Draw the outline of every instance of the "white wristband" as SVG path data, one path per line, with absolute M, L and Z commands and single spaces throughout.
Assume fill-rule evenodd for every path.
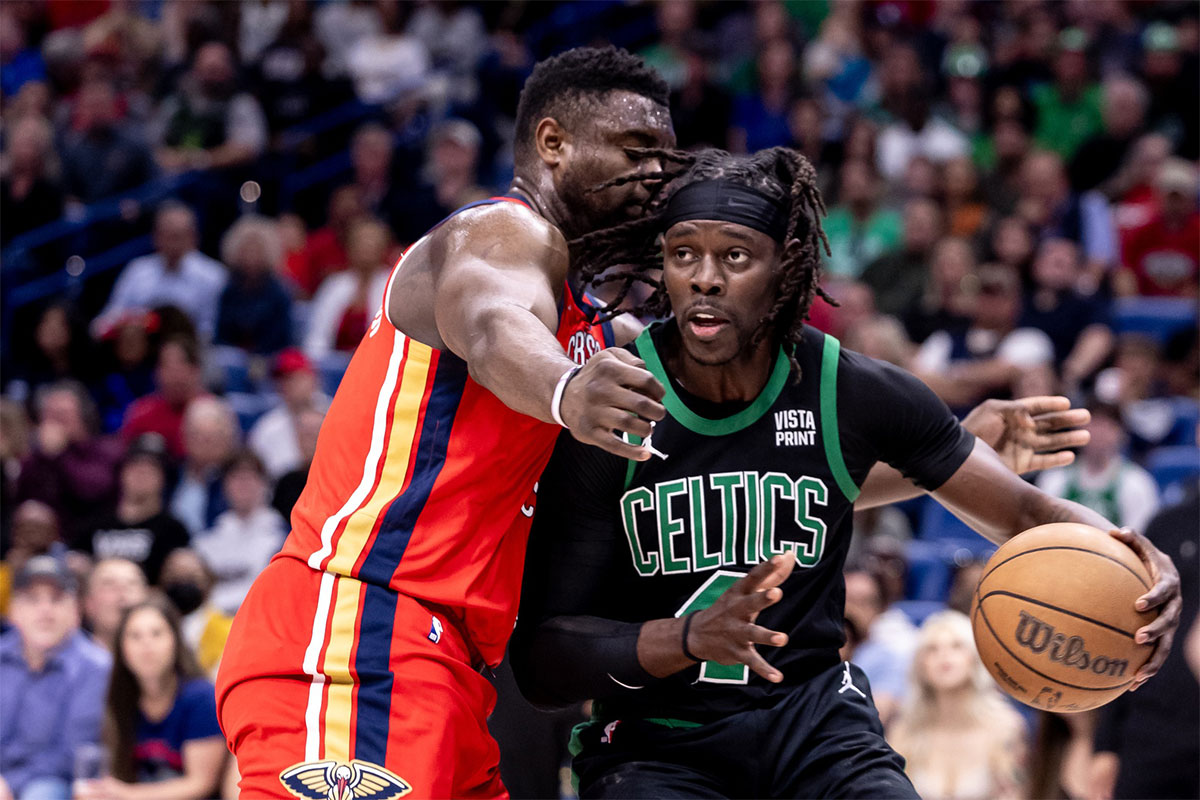
M 568 427 L 562 418 L 561 413 L 561 405 L 566 385 L 570 380 L 582 367 L 577 364 L 564 372 L 557 383 L 553 393 L 550 407 L 551 415 L 554 421 L 564 428 Z

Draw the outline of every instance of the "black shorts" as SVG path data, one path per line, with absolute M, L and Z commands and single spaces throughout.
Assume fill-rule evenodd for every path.
M 577 727 L 572 740 L 573 765 L 582 798 L 780 797 L 795 798 L 919 798 L 904 772 L 904 760 L 886 743 L 864 672 L 844 661 L 791 691 L 773 707 L 749 710 L 701 725 L 678 720 L 646 719 L 594 720 Z

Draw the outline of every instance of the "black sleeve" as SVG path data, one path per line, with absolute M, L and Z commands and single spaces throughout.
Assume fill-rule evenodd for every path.
M 897 367 L 852 351 L 843 351 L 838 380 L 838 418 L 841 441 L 848 462 L 864 463 L 885 462 L 928 491 L 935 490 L 957 471 L 971 452 L 975 437 L 963 428 L 943 401 L 915 376 Z
M 545 708 L 563 707 L 582 700 L 612 696 L 655 680 L 638 663 L 636 645 L 641 624 L 604 619 L 606 581 L 619 564 L 622 544 L 619 506 L 628 462 L 599 449 L 580 443 L 564 432 L 540 481 L 537 505 L 527 552 L 518 622 L 510 644 L 509 656 L 518 686 L 532 704 Z

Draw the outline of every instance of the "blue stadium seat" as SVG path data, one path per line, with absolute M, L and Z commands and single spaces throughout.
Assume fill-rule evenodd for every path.
M 1174 397 L 1169 399 L 1175 418 L 1174 426 L 1164 441 L 1165 445 L 1190 445 L 1195 446 L 1197 442 L 1197 429 L 1200 424 L 1200 403 L 1190 398 L 1184 397 Z
M 1171 486 L 1200 476 L 1200 447 L 1193 445 L 1178 445 L 1157 448 L 1146 455 L 1145 466 L 1162 491 L 1166 491 Z
M 1113 305 L 1113 327 L 1119 333 L 1139 333 L 1151 336 L 1161 344 L 1166 342 L 1169 337 L 1181 328 L 1194 328 L 1197 324 L 1197 305 L 1194 300 L 1185 298 L 1147 298 L 1136 297 L 1118 299 Z
M 943 602 L 931 600 L 902 600 L 893 604 L 893 608 L 901 610 L 915 626 L 921 626 L 929 616 L 947 608 Z
M 248 392 L 229 392 L 224 397 L 237 416 L 243 434 L 247 433 L 259 418 L 278 403 L 279 399 L 277 395 Z
M 348 366 L 351 355 L 346 353 L 334 352 L 324 356 L 317 362 L 317 368 L 320 378 L 322 391 L 330 397 L 334 395 Z
M 917 529 L 917 538 L 930 541 L 935 541 L 949 538 L 956 539 L 978 536 L 966 523 L 960 520 L 938 502 L 931 497 L 926 496 L 923 500 L 923 506 L 920 512 L 920 523 Z
M 209 362 L 218 372 L 217 378 L 224 391 L 244 393 L 257 391 L 250 373 L 250 360 L 246 352 L 239 348 L 228 346 L 213 346 L 209 352 Z
M 964 537 L 948 537 L 937 540 L 914 540 L 908 543 L 906 553 L 908 568 L 905 597 L 911 600 L 946 602 L 956 568 L 975 560 L 985 560 L 995 552 L 996 546 L 972 531 Z

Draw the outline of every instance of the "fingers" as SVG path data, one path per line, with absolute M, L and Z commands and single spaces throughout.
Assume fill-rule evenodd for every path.
M 645 461 L 652 457 L 650 452 L 644 447 L 639 445 L 632 445 L 619 436 L 610 432 L 606 435 L 602 435 L 598 437 L 584 435 L 582 431 L 571 430 L 572 435 L 581 442 L 594 445 L 608 452 L 621 458 L 633 461 Z
M 743 655 L 738 659 L 757 674 L 767 680 L 774 683 L 778 683 L 783 680 L 783 675 L 779 670 L 772 666 L 751 646 L 747 648 Z
M 1038 452 L 1063 450 L 1085 446 L 1090 440 L 1090 433 L 1085 430 L 1073 430 L 1056 433 L 1037 433 L 1031 438 L 1030 445 Z
M 1143 535 L 1126 528 L 1110 531 L 1111 535 L 1125 543 L 1135 552 L 1146 567 L 1155 583 L 1151 590 L 1136 600 L 1136 608 L 1142 611 L 1157 607 L 1179 595 L 1179 576 L 1172 561 L 1156 547 Z
M 1090 422 L 1090 412 L 1086 409 L 1071 409 L 1066 411 L 1042 413 L 1035 416 L 1034 420 L 1038 432 L 1042 433 L 1084 426 Z
M 776 647 L 784 647 L 790 639 L 786 633 L 772 630 L 756 624 L 751 624 L 747 626 L 747 636 L 749 644 L 759 644 Z
M 1030 459 L 1026 472 L 1034 472 L 1057 467 L 1067 466 L 1074 462 L 1075 458 L 1075 453 L 1068 451 L 1054 453 L 1033 455 Z
M 665 389 L 645 367 L 644 361 L 628 351 L 621 348 L 613 348 L 603 351 L 603 355 L 612 354 L 597 365 L 597 369 L 611 370 L 610 374 L 617 383 L 621 384 L 657 401 L 661 400 L 665 394 Z
M 1023 398 L 1015 401 L 1031 415 L 1035 416 L 1055 412 L 1067 411 L 1072 406 L 1069 398 L 1062 396 L 1035 396 Z
M 1139 669 L 1135 676 L 1133 685 L 1130 687 L 1130 691 L 1135 691 L 1157 673 L 1169 655 L 1173 642 L 1174 632 L 1172 631 L 1163 636 L 1159 641 L 1149 661 Z
M 759 564 L 738 583 L 743 583 L 742 590 L 746 592 L 761 592 L 781 585 L 791 574 L 795 565 L 795 558 L 788 554 L 774 556 L 766 561 Z
M 1155 620 L 1139 629 L 1135 634 L 1135 641 L 1139 643 L 1148 643 L 1164 638 L 1169 634 L 1172 634 L 1177 626 L 1181 612 L 1182 602 L 1180 595 L 1176 595 L 1167 602 Z

